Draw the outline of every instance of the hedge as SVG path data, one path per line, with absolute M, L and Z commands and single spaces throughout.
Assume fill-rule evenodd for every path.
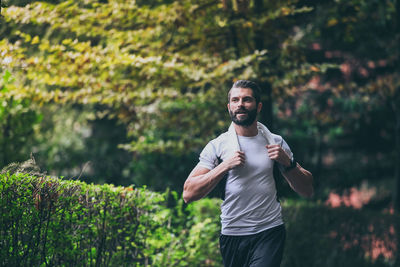
M 23 174 L 0 174 L 0 266 L 222 266 L 218 245 L 220 227 L 219 218 L 219 210 L 220 200 L 207 198 L 186 206 L 176 192 L 155 193 L 145 188 L 121 187 L 89 184 L 79 181 L 72 181 L 49 177 L 39 177 Z M 319 204 L 308 202 L 293 202 L 285 201 L 283 205 L 287 234 L 287 238 L 282 267 L 342 266 L 399 266 L 397 249 L 399 241 L 400 223 L 399 216 L 364 210 L 353 210 L 348 208 L 332 209 Z
M 106 185 L 90 185 L 77 181 L 65 181 L 54 178 L 35 177 L 21 174 L 17 175 L 1 175 L 1 199 L 0 266 L 36 266 L 40 265 L 91 266 L 99 266 L 122 265 L 129 263 L 146 264 L 150 255 L 154 253 L 148 243 L 153 241 L 153 231 L 158 229 L 157 224 L 166 219 L 168 210 L 160 210 L 159 202 L 163 200 L 161 195 L 144 190 L 134 190 Z

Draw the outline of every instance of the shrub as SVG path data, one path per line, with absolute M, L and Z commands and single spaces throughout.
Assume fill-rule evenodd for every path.
M 161 249 L 165 242 L 161 238 L 164 224 L 168 221 L 170 210 L 165 208 L 164 202 L 164 195 L 149 191 L 143 188 L 117 187 L 110 185 L 91 185 L 78 181 L 66 181 L 49 177 L 38 177 L 21 174 L 2 174 L 0 178 L 0 215 L 0 266 L 36 266 L 40 265 L 97 266 L 125 266 L 146 265 L 151 261 L 151 257 Z
M 17 173 L 0 173 L 0 266 L 184 266 L 222 266 L 218 245 L 220 226 L 219 217 L 221 200 L 206 198 L 186 206 L 176 192 L 154 193 L 145 188 L 117 187 L 110 185 L 95 185 L 77 181 L 70 181 L 54 178 Z M 379 267 L 398 266 L 399 255 L 398 250 L 400 227 L 400 216 L 373 211 L 339 208 L 335 209 L 309 202 L 295 202 L 285 201 L 283 206 L 287 237 L 282 267 L 307 267 L 320 266 L 329 267 L 338 266 L 345 267 L 356 266 Z

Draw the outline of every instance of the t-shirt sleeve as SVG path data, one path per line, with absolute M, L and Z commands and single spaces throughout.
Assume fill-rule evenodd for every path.
M 217 166 L 218 165 L 218 161 L 215 148 L 213 144 L 210 141 L 205 147 L 201 153 L 200 153 L 198 166 L 200 166 L 208 169 L 211 170 Z
M 289 156 L 291 160 L 294 156 L 289 146 L 283 138 L 282 139 L 281 144 L 280 144 L 284 151 L 289 155 Z M 284 172 L 285 170 L 284 166 L 280 164 L 278 164 L 278 166 L 281 172 Z

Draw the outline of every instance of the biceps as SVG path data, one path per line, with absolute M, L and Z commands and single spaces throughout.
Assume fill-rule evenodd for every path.
M 202 179 L 201 179 L 204 175 L 210 171 L 209 169 L 202 167 L 197 165 L 192 171 L 188 177 L 184 184 L 184 191 L 185 191 L 189 190 L 197 185 L 202 183 Z
M 189 178 L 191 178 L 203 175 L 209 172 L 210 170 L 204 167 L 197 165 L 192 171 L 189 176 Z

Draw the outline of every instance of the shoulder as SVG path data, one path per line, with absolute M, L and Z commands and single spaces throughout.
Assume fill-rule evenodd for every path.
M 214 149 L 217 155 L 219 156 L 223 153 L 224 147 L 225 149 L 227 142 L 228 144 L 228 132 L 224 132 L 217 137 L 211 140 L 208 144 L 209 145 L 211 145 Z
M 211 140 L 210 143 L 213 143 L 215 145 L 219 145 L 221 143 L 225 143 L 227 141 L 228 137 L 228 132 L 225 132 L 221 134 L 217 137 Z
M 284 141 L 283 137 L 277 134 L 271 133 L 272 136 L 276 144 L 278 144 L 282 145 L 282 144 Z
M 283 137 L 279 135 L 271 133 L 274 139 L 275 143 L 280 145 L 285 151 L 287 153 L 291 156 L 292 156 L 292 152 L 291 149 Z
M 200 154 L 199 159 L 199 161 L 198 166 L 206 168 L 210 170 L 217 166 L 218 165 L 220 160 L 224 160 L 223 153 L 224 155 L 224 148 L 226 145 L 227 139 L 227 135 L 228 134 L 224 133 L 217 137 L 208 142 L 208 143 L 204 148 Z

